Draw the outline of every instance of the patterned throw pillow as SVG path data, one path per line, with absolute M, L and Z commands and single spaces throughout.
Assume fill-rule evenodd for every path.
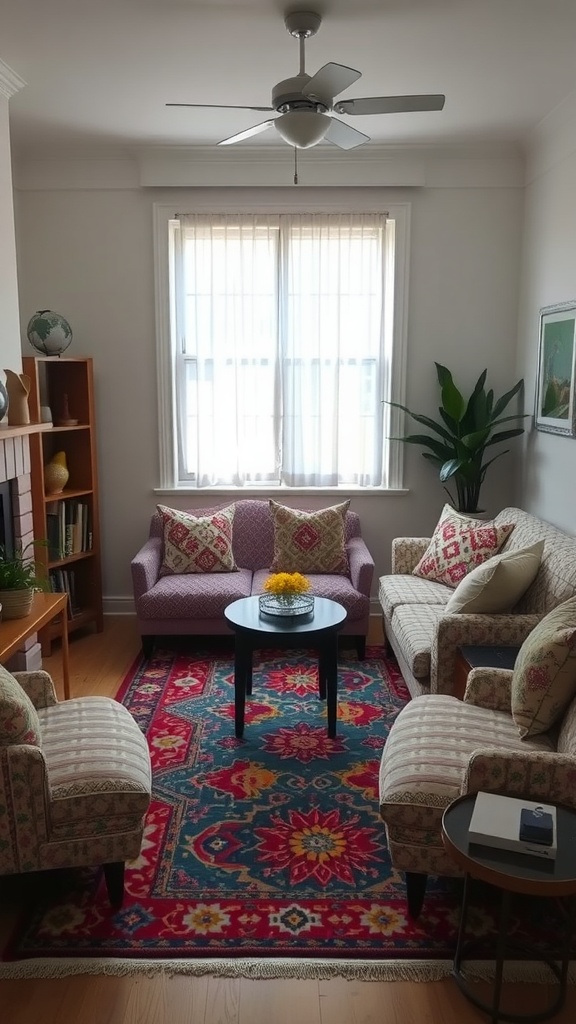
M 561 715 L 576 693 L 576 596 L 559 605 L 546 615 L 530 633 L 520 648 L 515 664 L 511 687 L 511 703 L 512 715 L 522 737 L 530 737 L 547 731 Z
M 274 528 L 274 554 L 271 572 L 327 573 L 336 574 L 348 574 L 349 568 L 345 543 L 344 521 L 350 501 L 317 511 L 304 511 L 286 507 L 270 499 Z
M 484 521 L 464 516 L 456 512 L 452 506 L 446 503 L 429 545 L 426 551 L 414 569 L 413 574 L 420 577 L 445 584 L 454 588 L 471 570 L 496 554 L 514 528 L 514 524 L 497 525 L 492 521 Z
M 163 521 L 164 529 L 164 556 L 159 575 L 191 573 L 204 573 L 227 572 L 237 570 L 232 547 L 232 535 L 235 506 L 233 504 L 206 516 L 196 516 L 158 504 L 157 509 Z
M 0 665 L 0 746 L 19 744 L 41 746 L 41 735 L 40 724 L 37 712 L 29 697 L 12 674 Z

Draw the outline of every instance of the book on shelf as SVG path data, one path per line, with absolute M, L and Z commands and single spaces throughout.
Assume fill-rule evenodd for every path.
M 90 507 L 87 503 L 74 499 L 61 499 L 48 503 L 46 507 L 46 525 L 49 555 L 49 560 L 53 562 L 92 550 L 92 537 Z
M 480 791 L 477 795 L 469 827 L 469 842 L 483 846 L 512 851 L 548 860 L 556 859 L 557 843 L 556 806 L 552 805 Z M 534 811 L 534 821 L 541 820 L 544 815 L 550 815 L 552 820 L 552 840 L 550 845 L 521 838 L 521 820 L 523 811 Z
M 49 581 L 51 591 L 57 593 L 68 593 L 68 618 L 70 619 L 79 613 L 80 609 L 77 602 L 76 591 L 76 577 L 74 569 L 52 569 L 49 573 Z

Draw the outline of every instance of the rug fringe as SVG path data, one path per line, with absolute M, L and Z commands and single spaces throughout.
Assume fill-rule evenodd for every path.
M 0 979 L 57 978 L 80 974 L 120 976 L 143 975 L 151 977 L 165 973 L 169 978 L 176 975 L 228 977 L 262 980 L 267 979 L 327 980 L 336 977 L 357 981 L 383 981 L 434 982 L 450 976 L 453 964 L 451 960 L 329 961 L 277 959 L 197 960 L 65 959 L 47 958 L 0 964 Z M 504 965 L 503 981 L 548 984 L 554 980 L 550 970 L 538 961 L 510 961 Z M 492 980 L 494 973 L 494 961 L 468 961 L 465 974 L 473 980 Z M 572 961 L 567 978 L 570 984 L 576 984 L 576 961 Z

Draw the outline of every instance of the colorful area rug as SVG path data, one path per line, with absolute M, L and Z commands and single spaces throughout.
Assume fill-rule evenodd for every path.
M 388 732 L 409 696 L 396 665 L 377 647 L 368 648 L 366 660 L 359 661 L 351 651 L 340 653 L 339 667 L 338 734 L 334 740 L 327 737 L 325 704 L 319 700 L 316 661 L 309 651 L 267 651 L 255 654 L 252 696 L 247 700 L 245 738 L 234 737 L 233 655 L 231 647 L 215 653 L 166 647 L 133 667 L 118 694 L 148 737 L 154 773 L 153 796 L 140 857 L 127 867 L 125 904 L 117 913 L 110 909 L 101 872 L 97 869 L 43 873 L 37 885 L 25 886 L 30 898 L 4 954 L 4 962 L 32 958 L 115 958 L 157 960 L 164 958 L 304 958 L 382 960 L 451 960 L 454 951 L 461 893 L 459 881 L 430 878 L 423 912 L 416 922 L 407 917 L 403 877 L 391 867 L 378 806 L 378 765 Z M 483 898 L 473 920 L 476 935 L 488 934 L 495 924 L 497 909 Z M 523 913 L 513 924 L 516 939 L 527 938 L 534 929 Z M 539 936 L 554 935 L 554 921 L 535 910 Z

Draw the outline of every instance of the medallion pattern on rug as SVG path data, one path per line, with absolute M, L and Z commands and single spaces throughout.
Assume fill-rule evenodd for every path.
M 8 959 L 39 956 L 86 957 L 246 957 L 445 958 L 453 955 L 460 903 L 459 882 L 430 878 L 423 912 L 416 922 L 407 917 L 403 877 L 391 867 L 378 806 L 378 770 L 380 757 L 390 727 L 409 696 L 397 666 L 374 646 L 360 662 L 350 650 L 339 655 L 338 730 L 335 740 L 327 737 L 326 706 L 318 697 L 317 660 L 309 650 L 255 652 L 252 696 L 247 699 L 244 739 L 234 738 L 233 654 L 192 653 L 166 647 L 131 670 L 118 695 L 147 736 L 153 764 L 153 796 L 139 858 L 127 865 L 125 902 L 118 912 L 110 909 L 100 869 L 45 873 L 4 955 Z M 475 930 L 480 935 L 495 924 L 490 908 L 476 911 Z

